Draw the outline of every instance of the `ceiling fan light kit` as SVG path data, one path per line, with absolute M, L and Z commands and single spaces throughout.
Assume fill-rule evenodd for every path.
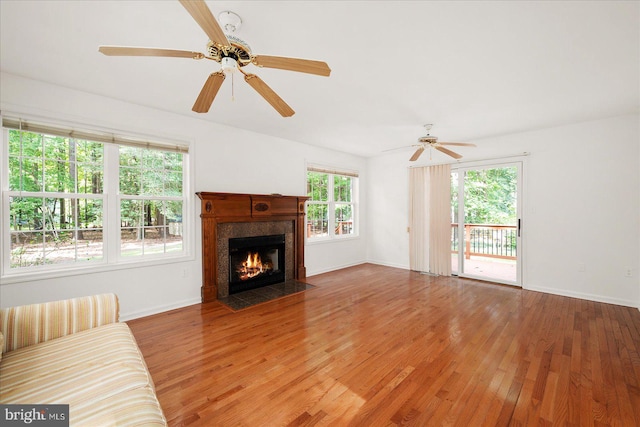
M 100 46 L 98 51 L 108 56 L 142 56 L 173 57 L 211 60 L 220 63 L 220 70 L 210 74 L 192 108 L 195 113 L 204 113 L 208 112 L 225 78 L 225 74 L 231 74 L 238 70 L 244 75 L 245 81 L 277 111 L 284 117 L 291 117 L 296 112 L 262 80 L 256 75 L 244 72 L 241 68 L 251 64 L 258 67 L 272 68 L 324 76 L 329 76 L 331 71 L 326 62 L 296 58 L 262 55 L 253 55 L 249 46 L 245 41 L 231 34 L 239 29 L 242 23 L 240 16 L 230 11 L 222 11 L 216 20 L 204 0 L 178 0 L 209 38 L 205 55 L 199 52 L 154 48 L 117 46 Z
M 237 61 L 234 58 L 230 57 L 223 57 L 221 61 L 221 66 L 223 72 L 228 73 L 234 72 L 237 69 L 238 65 Z

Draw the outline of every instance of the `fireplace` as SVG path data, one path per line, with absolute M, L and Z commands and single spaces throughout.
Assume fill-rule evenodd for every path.
M 306 276 L 304 261 L 305 206 L 306 196 L 285 196 L 277 194 L 266 195 L 196 192 L 201 201 L 203 281 L 202 288 L 202 301 L 207 302 L 227 297 L 231 294 L 261 286 L 270 281 L 286 282 L 304 280 Z M 258 250 L 248 250 L 255 242 L 253 238 L 266 239 L 266 246 L 272 246 L 271 249 L 264 248 L 265 244 L 258 241 Z M 262 269 L 253 265 L 258 257 L 263 265 Z M 239 264 L 245 271 L 240 273 L 235 266 Z
M 228 243 L 229 251 L 229 295 L 239 292 L 285 281 L 285 234 L 278 235 L 260 236 L 241 238 L 230 238 Z

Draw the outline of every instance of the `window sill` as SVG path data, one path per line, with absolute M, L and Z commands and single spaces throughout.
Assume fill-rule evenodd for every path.
M 97 263 L 88 265 L 70 267 L 58 270 L 19 272 L 14 272 L 0 276 L 0 285 L 6 285 L 25 282 L 46 280 L 51 279 L 73 276 L 107 272 L 128 269 L 152 267 L 154 266 L 194 261 L 195 257 L 192 255 L 183 255 L 174 257 L 166 257 L 144 260 L 130 260 L 122 261 L 116 264 Z

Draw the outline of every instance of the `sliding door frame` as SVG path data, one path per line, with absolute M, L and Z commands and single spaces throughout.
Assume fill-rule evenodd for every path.
M 523 239 L 524 211 L 523 207 L 525 203 L 524 180 L 526 159 L 525 155 L 517 157 L 473 162 L 461 162 L 457 164 L 452 164 L 451 171 L 458 173 L 458 258 L 457 276 L 461 277 L 494 282 L 524 288 L 523 268 L 524 260 Z M 516 245 L 517 249 L 516 270 L 516 280 L 515 282 L 473 275 L 464 273 L 464 250 L 466 246 L 464 228 L 465 223 L 464 200 L 464 179 L 466 171 L 507 167 L 512 167 L 517 166 L 517 236 Z

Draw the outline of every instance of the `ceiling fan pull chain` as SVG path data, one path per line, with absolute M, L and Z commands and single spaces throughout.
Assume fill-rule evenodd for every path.
M 231 92 L 232 96 L 231 98 L 232 102 L 235 101 L 234 92 L 234 73 L 231 73 Z

